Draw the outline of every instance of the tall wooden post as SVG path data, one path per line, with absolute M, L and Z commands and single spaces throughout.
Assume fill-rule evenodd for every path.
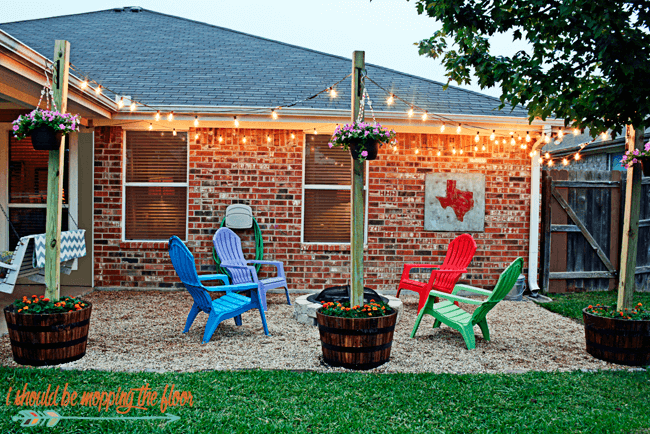
M 642 185 L 642 170 L 639 162 L 627 169 L 626 191 L 622 241 L 622 248 L 617 303 L 617 309 L 631 308 L 635 289 L 635 278 L 640 209 L 640 205 Z M 629 124 L 626 129 L 626 149 L 631 152 L 636 149 L 643 150 L 644 128 L 635 129 Z
M 363 194 L 365 175 L 365 163 L 353 158 L 351 184 L 351 281 L 351 306 L 363 305 L 363 290 L 364 284 L 363 280 L 364 272 L 363 268 L 364 224 L 365 216 Z M 354 123 L 357 119 L 360 108 L 359 104 L 363 91 L 363 84 L 361 80 L 361 72 L 365 67 L 365 51 L 354 51 L 352 59 L 351 114 L 351 122 Z
M 60 252 L 62 193 L 64 168 L 65 137 L 62 137 L 59 149 L 50 151 L 49 155 L 48 172 L 46 227 L 45 278 L 46 289 L 45 296 L 51 300 L 58 301 L 60 297 Z M 56 40 L 54 50 L 54 70 L 52 87 L 53 93 L 53 99 L 57 109 L 60 113 L 65 113 L 67 109 L 70 45 L 66 40 Z

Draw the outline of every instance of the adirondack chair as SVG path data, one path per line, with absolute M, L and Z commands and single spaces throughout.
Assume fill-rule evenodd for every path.
M 435 318 L 433 328 L 439 327 L 441 323 L 460 331 L 468 350 L 475 349 L 475 337 L 473 329 L 473 325 L 479 325 L 485 340 L 489 341 L 490 337 L 486 319 L 487 313 L 508 294 L 515 284 L 523 267 L 523 258 L 516 258 L 500 276 L 493 292 L 463 284 L 456 285 L 451 295 L 434 290 L 432 290 L 423 309 L 419 313 L 410 337 L 414 338 L 416 332 L 424 315 L 429 314 Z M 477 300 L 455 295 L 460 289 L 489 297 L 485 301 Z M 453 304 L 452 301 L 480 305 L 471 315 L 459 307 Z M 447 299 L 436 303 L 436 297 Z
M 460 276 L 467 271 L 466 269 L 473 257 L 477 247 L 475 242 L 471 235 L 467 234 L 462 234 L 454 239 L 449 245 L 447 253 L 442 265 L 440 267 L 432 265 L 422 264 L 405 264 L 403 270 L 402 276 L 398 285 L 397 294 L 398 299 L 402 289 L 414 291 L 419 293 L 418 314 L 424 306 L 431 290 L 434 289 L 446 293 L 451 293 Z M 410 279 L 410 271 L 414 268 L 423 268 L 432 269 L 431 274 L 427 282 L 423 282 Z
M 198 314 L 202 311 L 209 315 L 203 337 L 202 343 L 206 344 L 211 338 L 216 329 L 221 322 L 234 317 L 237 326 L 242 325 L 241 314 L 252 309 L 259 309 L 265 335 L 269 335 L 264 311 L 261 307 L 258 285 L 253 283 L 248 283 L 230 286 L 227 275 L 218 274 L 198 276 L 196 271 L 194 257 L 182 241 L 176 236 L 172 236 L 169 241 L 169 252 L 172 263 L 177 274 L 184 285 L 195 301 L 188 315 L 183 333 L 187 333 Z M 220 279 L 226 286 L 204 286 L 203 281 L 215 281 Z M 226 294 L 215 300 L 210 297 L 208 291 L 225 291 Z M 250 290 L 252 294 L 250 298 L 236 292 Z
M 276 261 L 245 260 L 242 249 L 240 238 L 231 230 L 225 227 L 221 227 L 215 234 L 213 238 L 213 244 L 216 252 L 221 262 L 220 266 L 226 269 L 230 276 L 233 284 L 237 284 L 254 283 L 259 285 L 259 292 L 262 305 L 265 311 L 267 310 L 266 293 L 269 289 L 284 287 L 288 304 L 291 305 L 288 289 L 282 262 Z M 276 267 L 278 276 L 265 279 L 259 279 L 255 267 L 249 264 L 255 264 L 272 265 Z

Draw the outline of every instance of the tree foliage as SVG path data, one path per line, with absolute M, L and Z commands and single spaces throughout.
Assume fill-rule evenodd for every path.
M 536 0 L 488 0 L 484 1 L 432 0 L 415 0 L 418 14 L 425 14 L 442 22 L 442 29 L 418 43 L 420 54 L 442 59 L 449 81 L 470 84 L 473 71 L 481 88 L 502 85 L 501 106 L 522 104 L 528 109 L 529 119 L 553 117 L 565 119 L 565 126 L 589 129 L 593 134 L 610 129 L 616 134 L 622 132 L 626 124 L 638 127 L 650 126 L 650 1 Z M 520 51 L 509 57 L 491 55 L 489 37 L 498 34 L 511 34 L 514 40 L 525 40 L 531 45 L 530 52 Z

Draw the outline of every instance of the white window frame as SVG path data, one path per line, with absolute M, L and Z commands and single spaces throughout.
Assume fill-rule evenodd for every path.
M 351 242 L 343 243 L 321 242 L 304 242 L 305 219 L 304 217 L 305 197 L 305 190 L 346 190 L 351 192 L 351 185 L 319 184 L 305 184 L 306 164 L 307 133 L 303 133 L 302 164 L 302 178 L 301 183 L 302 187 L 301 214 L 301 227 L 300 240 L 301 244 L 314 245 L 349 246 Z M 364 246 L 367 246 L 368 224 L 368 204 L 369 196 L 368 192 L 369 174 L 369 165 L 367 160 L 365 163 L 365 174 L 364 189 L 365 193 L 364 208 Z
M 79 171 L 78 154 L 78 133 L 70 133 L 69 138 L 68 187 L 68 204 L 63 204 L 62 207 L 68 209 L 68 229 L 77 228 L 75 221 L 79 222 L 78 209 L 79 194 L 78 187 L 78 175 Z M 10 208 L 37 208 L 46 209 L 48 204 L 34 204 L 30 203 L 20 204 L 9 204 L 9 149 L 10 143 L 8 134 L 11 130 L 11 124 L 5 125 L 0 125 L 0 169 L 0 202 L 8 214 Z M 11 251 L 17 246 L 9 246 L 8 237 L 4 235 L 0 237 L 0 250 L 7 251 Z M 6 217 L 0 214 L 0 234 L 7 234 L 10 229 Z M 72 267 L 73 271 L 78 269 L 78 260 L 75 260 Z M 18 234 L 21 236 L 31 235 L 33 234 Z
M 121 236 L 121 241 L 127 243 L 165 242 L 170 241 L 167 239 L 150 239 L 134 240 L 125 238 L 126 220 L 125 222 L 126 208 L 126 187 L 185 187 L 187 191 L 186 198 L 186 208 L 185 233 L 182 241 L 187 242 L 188 238 L 189 218 L 189 178 L 190 156 L 190 137 L 189 130 L 176 130 L 180 133 L 186 133 L 187 147 L 187 157 L 186 178 L 186 182 L 126 182 L 127 153 L 126 150 L 126 137 L 128 131 L 149 131 L 144 129 L 124 129 L 122 135 L 122 197 Z M 151 133 L 171 133 L 170 131 L 156 130 L 152 130 Z

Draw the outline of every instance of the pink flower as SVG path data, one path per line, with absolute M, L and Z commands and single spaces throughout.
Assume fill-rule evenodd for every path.
M 650 151 L 650 142 L 649 142 L 645 144 L 645 151 Z
M 364 151 L 361 152 L 361 156 L 363 157 L 367 157 L 368 156 L 368 152 L 364 150 Z
M 59 129 L 64 130 L 65 130 L 65 125 L 63 124 L 59 124 Z
M 13 127 L 13 131 L 17 131 L 19 128 L 19 126 L 18 125 L 14 125 Z
M 333 143 L 329 142 L 331 143 L 328 143 L 329 148 L 333 148 Z

